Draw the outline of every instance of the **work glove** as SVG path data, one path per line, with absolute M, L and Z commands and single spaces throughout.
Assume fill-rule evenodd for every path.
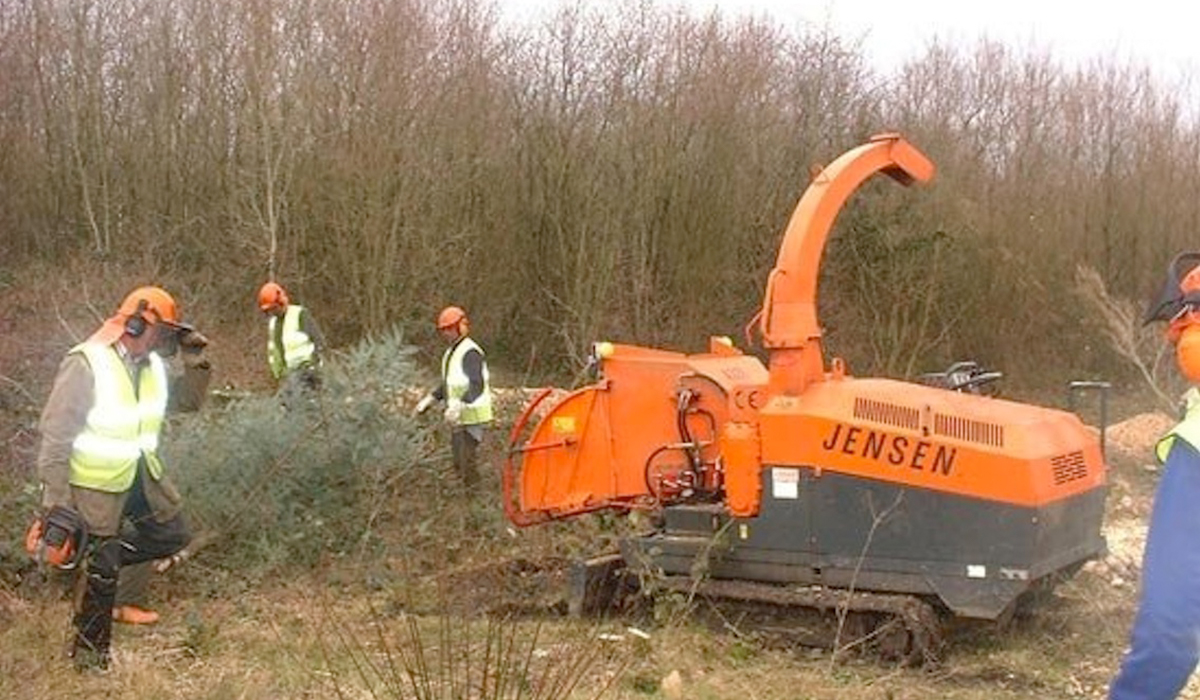
M 211 364 L 209 360 L 202 355 L 189 353 L 183 355 L 183 363 L 186 368 L 200 370 L 207 370 L 211 369 Z
M 414 415 L 420 415 L 425 413 L 430 407 L 435 400 L 434 396 L 431 394 L 427 394 L 421 398 L 414 409 Z
M 180 334 L 177 341 L 180 349 L 185 368 L 204 370 L 211 369 L 211 364 L 207 358 L 202 355 L 203 350 L 209 343 L 209 339 L 201 333 L 193 329 L 187 329 Z
M 209 339 L 197 330 L 191 329 L 181 332 L 178 342 L 182 352 L 192 354 L 199 354 L 209 343 Z
M 446 422 L 452 425 L 458 425 L 463 408 L 463 404 L 460 400 L 454 399 L 447 400 L 447 405 L 443 415 Z

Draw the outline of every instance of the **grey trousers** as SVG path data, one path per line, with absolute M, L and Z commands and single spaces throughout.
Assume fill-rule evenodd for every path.
M 146 604 L 146 595 L 153 572 L 153 562 L 148 561 L 121 567 L 118 574 L 118 584 L 115 602 L 115 606 L 122 606 L 131 605 L 144 608 Z
M 451 435 L 451 442 L 452 458 L 454 469 L 465 486 L 472 488 L 478 484 L 477 452 L 483 436 L 484 427 L 480 425 L 454 426 Z

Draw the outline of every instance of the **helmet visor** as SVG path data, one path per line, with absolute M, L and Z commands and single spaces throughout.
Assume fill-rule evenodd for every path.
M 1200 266 L 1200 252 L 1185 252 L 1176 256 L 1168 267 L 1166 278 L 1160 291 L 1150 301 L 1143 318 L 1143 323 L 1148 324 L 1155 321 L 1170 321 L 1186 310 L 1200 308 L 1200 290 L 1183 290 L 1181 284 L 1191 271 Z

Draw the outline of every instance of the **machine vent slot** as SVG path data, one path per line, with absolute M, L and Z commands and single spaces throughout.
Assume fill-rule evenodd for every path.
M 1003 447 L 1004 441 L 1004 430 L 1001 425 L 938 413 L 934 417 L 934 433 L 942 436 L 999 447 Z
M 917 409 L 860 397 L 856 397 L 854 411 L 855 418 L 890 425 L 915 431 L 919 429 L 919 413 Z
M 1051 459 L 1052 470 L 1055 484 L 1060 485 L 1072 481 L 1083 478 L 1087 475 L 1087 468 L 1082 451 L 1077 451 L 1072 453 L 1056 456 Z

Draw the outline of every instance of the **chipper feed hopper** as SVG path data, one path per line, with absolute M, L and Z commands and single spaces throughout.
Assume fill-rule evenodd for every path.
M 951 617 L 1006 620 L 1022 600 L 1048 589 L 1106 550 L 1101 527 L 1107 472 L 1098 438 L 1073 413 L 996 398 L 971 389 L 999 373 L 947 373 L 940 386 L 889 379 L 851 377 L 841 359 L 824 359 L 815 297 L 824 245 L 839 211 L 862 182 L 880 172 L 905 185 L 930 181 L 935 167 L 925 155 L 900 136 L 887 133 L 853 149 L 822 170 L 805 191 L 788 224 L 756 324 L 769 359 L 766 366 L 722 337 L 710 339 L 708 353 L 689 354 L 604 342 L 594 344 L 598 380 L 545 407 L 546 392 L 532 400 L 513 428 L 504 475 L 506 513 L 521 526 L 607 509 L 653 511 L 654 530 L 625 539 L 620 552 L 583 563 L 574 573 L 573 607 L 581 611 L 602 605 L 618 580 L 638 579 L 707 599 L 744 604 L 742 619 L 759 618 L 778 630 L 794 618 L 796 640 L 812 644 L 812 613 L 837 621 L 834 637 L 912 661 L 936 655 L 943 622 Z

